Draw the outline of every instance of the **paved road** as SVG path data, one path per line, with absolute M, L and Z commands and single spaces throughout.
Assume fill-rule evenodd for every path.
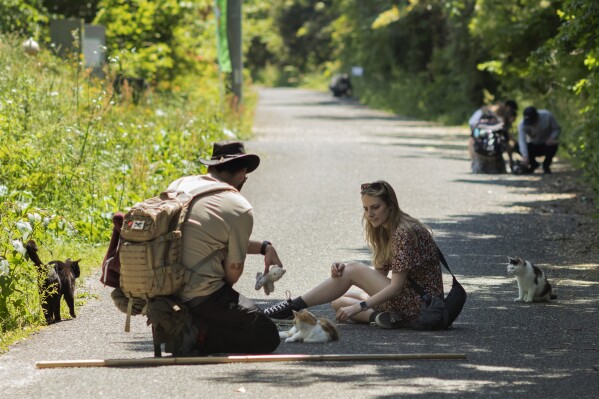
M 142 318 L 133 318 L 132 333 L 123 333 L 124 316 L 112 306 L 108 293 L 93 279 L 83 289 L 94 296 L 79 312 L 79 318 L 50 326 L 0 357 L 0 390 L 6 398 L 110 398 L 133 397 L 156 398 L 227 398 L 231 397 L 274 398 L 342 397 L 347 398 L 423 397 L 506 398 L 532 397 L 555 398 L 594 398 L 599 390 L 599 299 L 598 248 L 580 246 L 573 239 L 585 225 L 584 217 L 568 208 L 574 194 L 549 192 L 569 175 L 559 164 L 553 176 L 482 176 L 470 174 L 465 143 L 467 138 L 465 130 L 405 120 L 318 92 L 284 89 L 262 89 L 255 124 L 255 137 L 246 147 L 261 156 L 263 162 L 247 183 L 243 191 L 255 208 L 255 238 L 273 241 L 288 270 L 270 298 L 253 289 L 254 274 L 263 268 L 257 257 L 248 261 L 246 278 L 238 284 L 240 291 L 264 304 L 284 298 L 286 289 L 298 295 L 327 277 L 330 262 L 370 259 L 362 235 L 359 184 L 383 177 L 396 188 L 402 208 L 434 229 L 436 239 L 457 276 L 470 294 L 465 310 L 449 332 L 387 331 L 356 324 L 340 324 L 341 342 L 325 344 L 282 344 L 276 353 L 337 354 L 452 352 L 467 353 L 467 360 L 438 360 L 235 364 L 141 368 L 85 368 L 35 369 L 36 360 L 132 358 L 151 357 L 151 335 Z M 548 304 L 514 304 L 516 282 L 505 275 L 507 255 L 520 255 L 545 268 L 560 298 Z M 332 318 L 334 313 L 324 304 L 313 311 Z

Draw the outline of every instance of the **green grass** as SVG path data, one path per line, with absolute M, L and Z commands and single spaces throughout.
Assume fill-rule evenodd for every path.
M 43 50 L 37 57 L 25 56 L 20 45 L 22 39 L 15 36 L 0 36 L 0 351 L 6 349 L 10 343 L 44 324 L 37 288 L 37 275 L 33 265 L 24 255 L 23 246 L 28 239 L 37 240 L 42 260 L 81 259 L 82 272 L 77 303 L 80 307 L 88 298 L 82 282 L 100 266 L 112 229 L 112 214 L 163 190 L 169 182 L 183 175 L 202 173 L 204 169 L 197 159 L 209 155 L 214 141 L 225 138 L 224 130 L 233 132 L 242 140 L 250 137 L 256 95 L 246 89 L 245 102 L 234 108 L 229 98 L 220 99 L 220 80 L 215 70 L 202 76 L 181 77 L 164 92 L 149 89 L 139 103 L 133 103 L 130 90 L 118 95 L 112 91 L 112 73 L 107 68 L 107 78 L 99 79 L 82 70 L 77 60 L 62 60 Z

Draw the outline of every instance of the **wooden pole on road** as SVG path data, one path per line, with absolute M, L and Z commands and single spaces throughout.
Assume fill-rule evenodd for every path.
M 412 353 L 410 354 L 340 354 L 318 355 L 292 354 L 270 355 L 254 355 L 202 357 L 179 357 L 124 359 L 96 359 L 52 361 L 40 361 L 35 363 L 37 368 L 95 367 L 145 367 L 175 365 L 189 365 L 235 363 L 272 362 L 313 361 L 361 361 L 384 360 L 389 361 L 412 360 L 449 360 L 466 359 L 466 354 L 460 353 Z

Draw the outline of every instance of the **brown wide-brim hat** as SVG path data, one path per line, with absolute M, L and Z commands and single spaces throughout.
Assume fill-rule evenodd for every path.
M 260 165 L 260 158 L 254 154 L 247 154 L 243 143 L 238 141 L 221 141 L 213 144 L 213 152 L 210 160 L 200 158 L 199 161 L 203 164 L 209 166 L 215 166 L 224 164 L 231 161 L 243 159 L 246 165 L 247 173 L 254 171 Z

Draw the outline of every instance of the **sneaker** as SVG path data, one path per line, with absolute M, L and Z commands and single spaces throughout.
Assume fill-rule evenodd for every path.
M 396 316 L 389 312 L 382 312 L 375 317 L 375 323 L 378 327 L 386 329 L 396 329 L 404 326 L 404 322 L 400 316 Z
M 294 307 L 292 303 L 291 299 L 286 299 L 288 300 L 283 301 L 264 309 L 264 314 L 272 319 L 283 320 L 289 320 L 294 318 L 293 310 L 299 310 Z

